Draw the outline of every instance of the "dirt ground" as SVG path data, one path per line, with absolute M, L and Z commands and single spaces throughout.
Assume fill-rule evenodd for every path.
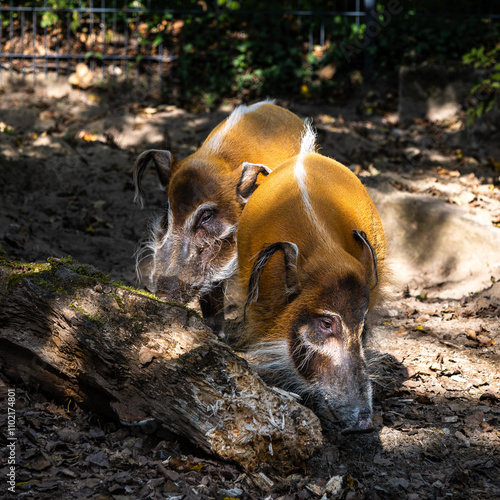
M 205 499 L 393 499 L 500 498 L 500 370 L 498 346 L 500 339 L 500 128 L 488 121 L 467 129 L 460 118 L 439 124 L 419 121 L 404 127 L 398 124 L 396 91 L 375 92 L 366 88 L 339 106 L 279 102 L 302 117 L 312 116 L 324 153 L 351 167 L 367 186 L 382 216 L 389 243 L 394 283 L 385 305 L 373 318 L 372 363 L 376 433 L 346 437 L 332 429 L 328 434 L 328 443 L 305 469 L 297 469 L 285 478 L 268 466 L 253 474 L 204 454 L 166 429 L 154 430 L 123 427 L 69 403 L 53 402 L 34 388 L 9 382 L 0 375 L 0 478 L 2 492 L 7 482 L 6 398 L 15 390 L 18 461 L 16 496 L 43 499 L 65 498 L 128 499 L 142 498 Z M 66 82 L 52 81 L 45 85 L 3 86 L 0 96 L 0 243 L 10 258 L 34 261 L 71 255 L 82 263 L 91 264 L 125 283 L 136 284 L 134 251 L 147 230 L 148 220 L 166 203 L 153 174 L 145 176 L 146 210 L 133 206 L 132 164 L 137 153 L 154 146 L 169 149 L 180 159 L 197 149 L 212 128 L 235 107 L 230 101 L 213 113 L 191 113 L 173 106 L 159 104 L 143 90 L 108 89 L 81 91 L 69 88 Z

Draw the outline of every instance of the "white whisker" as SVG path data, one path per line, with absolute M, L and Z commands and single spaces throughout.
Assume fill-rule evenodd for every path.
M 139 283 L 142 283 L 142 273 L 139 265 L 145 260 L 149 258 L 154 258 L 158 247 L 158 243 L 159 235 L 164 231 L 161 224 L 162 216 L 156 216 L 149 221 L 148 226 L 147 235 L 137 246 L 134 255 L 136 262 L 135 266 L 136 278 Z
M 310 390 L 310 386 L 298 373 L 289 354 L 289 350 L 288 341 L 275 341 L 263 342 L 253 347 L 246 353 L 246 357 L 251 365 L 257 372 L 268 384 L 277 386 L 283 389 L 306 397 Z

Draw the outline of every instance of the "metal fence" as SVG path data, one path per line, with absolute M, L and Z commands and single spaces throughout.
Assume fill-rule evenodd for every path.
M 165 65 L 171 63 L 174 58 L 171 50 L 162 43 L 155 45 L 142 43 L 141 29 L 153 13 L 167 16 L 173 13 L 169 10 L 158 12 L 142 8 L 129 8 L 125 2 L 119 9 L 116 1 L 86 2 L 78 1 L 79 7 L 53 9 L 53 2 L 24 2 L 15 2 L 11 0 L 8 6 L 3 4 L 0 8 L 0 38 L 1 42 L 0 63 L 0 79 L 4 72 L 36 75 L 42 72 L 46 74 L 51 71 L 68 74 L 74 71 L 77 63 L 86 61 L 92 71 L 98 67 L 104 80 L 107 76 L 106 72 L 111 75 L 139 73 L 145 67 L 150 74 L 151 65 L 155 65 L 159 74 L 163 72 Z
M 5 71 L 34 75 L 51 70 L 68 74 L 74 71 L 76 63 L 87 61 L 92 70 L 98 65 L 104 79 L 107 71 L 111 74 L 137 74 L 141 72 L 151 75 L 152 67 L 160 75 L 177 57 L 176 44 L 182 43 L 176 36 L 176 24 L 187 16 L 207 17 L 224 13 L 247 18 L 253 15 L 251 11 L 241 9 L 234 11 L 222 8 L 208 9 L 203 2 L 163 2 L 177 5 L 173 7 L 161 9 L 151 7 L 151 1 L 144 3 L 123 1 L 120 6 L 116 0 L 80 1 L 77 7 L 66 7 L 54 8 L 54 2 L 11 2 L 0 5 L 0 38 L 1 42 L 0 63 L 0 78 Z M 291 23 L 307 26 L 306 38 L 311 48 L 315 42 L 323 46 L 329 26 L 327 20 L 339 15 L 347 19 L 353 17 L 358 24 L 365 14 L 361 9 L 363 0 L 343 1 L 343 6 L 337 10 L 323 11 L 301 10 L 299 1 L 296 9 L 285 9 L 276 5 L 264 13 L 269 16 L 279 16 Z M 144 31 L 157 23 L 159 18 L 167 21 L 171 36 L 169 41 L 168 33 L 164 33 L 159 44 L 147 39 Z M 303 21 L 317 16 L 324 17 L 317 27 L 312 23 Z
M 237 9 L 231 8 L 232 1 L 177 1 L 161 2 L 148 0 L 144 2 L 108 0 L 92 1 L 11 1 L 0 3 L 0 85 L 5 74 L 32 75 L 35 82 L 37 75 L 53 72 L 67 75 L 73 72 L 78 63 L 85 62 L 91 70 L 101 74 L 105 80 L 109 75 L 135 79 L 144 74 L 149 79 L 169 73 L 187 41 L 183 37 L 183 27 L 186 22 L 211 22 L 216 30 L 221 16 L 232 16 L 237 18 L 243 28 L 257 14 L 263 18 L 274 18 L 294 28 L 294 39 L 290 43 L 297 43 L 311 52 L 315 46 L 324 46 L 334 36 L 337 41 L 348 35 L 349 30 L 363 22 L 366 26 L 364 51 L 366 55 L 365 71 L 371 64 L 369 47 L 371 41 L 368 29 L 378 17 L 377 5 L 384 4 L 388 9 L 393 8 L 396 15 L 412 12 L 419 16 L 466 17 L 475 16 L 498 21 L 500 17 L 500 3 L 496 0 L 477 2 L 461 0 L 434 2 L 427 0 L 390 0 L 376 4 L 375 0 L 331 0 L 323 2 L 292 1 L 284 2 L 256 2 L 261 8 L 251 9 L 243 7 L 253 3 L 240 1 Z

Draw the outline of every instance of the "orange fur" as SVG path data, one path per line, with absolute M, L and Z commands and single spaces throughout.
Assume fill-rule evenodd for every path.
M 220 123 L 210 134 L 199 149 L 191 155 L 173 166 L 173 175 L 177 171 L 190 164 L 202 163 L 204 169 L 208 169 L 214 173 L 227 174 L 242 166 L 242 162 L 257 163 L 263 163 L 272 169 L 291 157 L 297 154 L 300 148 L 300 140 L 304 130 L 304 122 L 293 113 L 279 106 L 269 103 L 263 103 L 253 111 L 246 113 L 231 127 L 226 132 L 224 129 L 229 118 Z M 219 148 L 210 147 L 214 142 L 218 142 Z M 220 133 L 220 141 L 216 140 Z
M 252 196 L 245 207 L 239 223 L 238 236 L 238 254 L 240 278 L 242 291 L 246 293 L 255 257 L 265 247 L 275 242 L 286 241 L 294 243 L 298 246 L 299 253 L 297 269 L 302 291 L 295 304 L 308 303 L 311 308 L 328 308 L 330 304 L 324 304 L 320 291 L 329 284 L 350 273 L 359 277 L 360 281 L 369 282 L 368 270 L 361 264 L 363 249 L 353 236 L 353 230 L 364 231 L 377 255 L 379 283 L 370 295 L 370 308 L 379 300 L 379 291 L 384 284 L 385 252 L 385 240 L 381 221 L 367 192 L 357 177 L 348 169 L 334 160 L 313 153 L 300 157 L 295 157 L 283 163 L 266 178 Z M 290 317 L 294 314 L 294 305 L 288 306 L 283 294 L 285 270 L 283 255 L 278 251 L 269 261 L 260 279 L 258 300 L 248 308 L 248 328 L 244 342 L 250 344 L 263 341 L 274 341 L 282 338 Z M 299 161 L 303 161 L 305 176 L 304 183 L 308 198 L 310 214 L 294 169 Z

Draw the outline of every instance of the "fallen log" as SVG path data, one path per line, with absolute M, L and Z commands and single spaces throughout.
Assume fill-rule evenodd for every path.
M 49 259 L 47 264 L 23 264 L 0 257 L 0 371 L 12 380 L 22 381 L 59 399 L 72 400 L 82 406 L 116 417 L 124 424 L 164 425 L 208 452 L 239 463 L 248 469 L 254 469 L 261 463 L 279 463 L 285 469 L 300 466 L 322 445 L 322 431 L 316 416 L 285 393 L 269 388 L 251 371 L 246 362 L 215 337 L 195 312 L 178 305 L 165 303 L 155 298 L 110 282 L 107 277 L 91 266 L 82 266 L 69 259 Z

